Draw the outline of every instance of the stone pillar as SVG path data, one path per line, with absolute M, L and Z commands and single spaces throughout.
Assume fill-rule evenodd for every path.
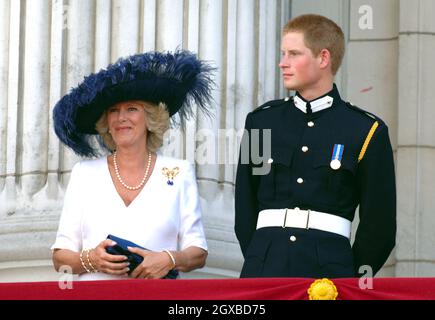
M 127 6 L 126 0 L 113 0 L 112 19 L 112 45 L 111 60 L 115 61 L 119 58 L 134 54 L 138 52 L 139 47 L 140 13 L 140 0 L 130 0 Z
M 145 52 L 155 50 L 156 46 L 156 25 L 157 27 L 156 18 L 156 14 L 157 0 L 143 0 L 142 3 L 142 29 L 141 27 L 142 33 L 142 52 Z
M 397 85 L 398 69 L 398 27 L 399 5 L 397 0 L 375 1 L 355 0 L 350 2 L 350 30 L 347 51 L 347 99 L 356 105 L 380 117 L 387 124 L 395 157 L 397 149 L 397 119 L 398 89 Z M 383 269 L 379 272 L 378 276 L 394 276 L 395 253 L 393 252 Z M 353 226 L 353 231 L 356 230 L 358 219 L 357 214 Z
M 1 183 L 0 194 L 0 219 L 3 219 L 14 214 L 17 206 L 16 169 L 16 134 L 18 126 L 18 103 L 20 75 L 20 68 L 19 64 L 20 58 L 20 23 L 21 7 L 19 2 L 3 1 L 1 11 L 4 17 L 1 21 L 4 34 L 2 35 L 1 50 L 2 59 L 0 61 L 2 65 L 2 88 L 6 94 L 2 94 L 2 109 L 1 136 L 1 146 L 0 153 L 3 161 L 1 166 L 3 173 L 0 179 Z
M 256 66 L 257 50 L 253 50 L 257 35 L 255 31 L 256 21 L 255 2 L 248 0 L 238 0 L 236 8 L 236 35 L 236 61 L 235 66 L 236 70 L 235 87 L 235 96 L 236 100 L 235 107 L 235 115 L 236 123 L 243 126 L 245 118 L 247 113 L 257 106 L 257 100 L 255 96 L 258 80 L 258 74 L 252 69 Z M 252 48 L 247 51 L 246 48 Z
M 157 17 L 156 21 L 157 29 L 157 42 L 156 49 L 160 51 L 167 51 L 165 50 L 173 51 L 180 47 L 181 50 L 183 43 L 182 44 L 184 28 L 183 21 L 184 4 L 183 0 L 157 0 Z
M 399 45 L 400 55 L 398 72 L 399 76 L 399 91 L 398 95 L 399 121 L 398 149 L 397 153 L 398 193 L 398 242 L 396 252 L 397 260 L 396 275 L 402 277 L 431 277 L 435 275 L 435 253 L 433 249 L 435 238 L 433 230 L 435 223 L 433 195 L 435 194 L 435 165 L 435 110 L 433 106 L 435 95 L 433 76 L 435 72 L 435 65 L 433 61 L 433 54 L 435 50 L 435 23 L 433 19 L 435 12 L 435 2 L 420 0 L 411 2 L 403 0 L 400 3 L 400 22 Z
M 259 5 L 258 26 L 256 32 L 258 35 L 259 50 L 258 55 L 259 77 L 258 81 L 257 98 L 258 104 L 261 104 L 267 101 L 275 99 L 280 96 L 279 90 L 280 88 L 279 81 L 281 78 L 280 71 L 277 65 L 276 61 L 280 59 L 281 55 L 281 30 L 283 26 L 281 22 L 285 23 L 287 21 L 281 21 L 277 19 L 276 14 L 279 9 L 279 1 L 275 0 L 260 0 Z
M 55 216 L 54 219 L 57 220 L 57 215 L 62 205 L 63 190 L 59 183 L 59 175 L 58 170 L 60 162 L 60 146 L 59 141 L 54 132 L 54 128 L 52 116 L 52 111 L 55 104 L 61 97 L 62 91 L 62 55 L 64 36 L 64 31 L 67 27 L 67 21 L 65 20 L 67 8 L 61 1 L 51 1 L 51 28 L 49 31 L 52 36 L 47 38 L 49 48 L 48 63 L 48 78 L 46 92 L 48 98 L 48 102 L 44 107 L 46 120 L 48 124 L 44 137 L 43 146 L 47 146 L 46 151 L 46 179 L 45 184 L 32 198 L 32 208 L 37 212 L 51 213 Z M 45 176 L 45 172 L 41 173 Z
M 6 175 L 7 147 L 7 118 L 8 94 L 7 96 L 8 88 L 8 74 L 9 67 L 8 63 L 9 35 L 10 20 L 9 19 L 10 12 L 9 1 L 2 1 L 0 4 L 0 77 L 0 93 L 5 93 L 0 95 L 0 194 L 5 186 Z
M 47 15 L 49 17 L 49 2 L 46 0 L 38 0 L 34 1 L 27 1 L 25 6 L 26 14 L 24 49 L 24 53 L 25 57 L 23 61 L 24 74 L 23 81 L 23 99 L 20 107 L 18 117 L 21 119 L 18 127 L 19 147 L 23 151 L 19 153 L 18 161 L 20 162 L 21 186 L 21 192 L 26 199 L 21 201 L 25 201 L 36 193 L 45 185 L 47 165 L 47 144 L 49 109 L 48 103 L 49 101 L 49 65 L 50 61 L 49 38 L 49 25 L 45 23 Z
M 95 25 L 94 21 L 95 15 L 95 1 L 81 0 L 75 0 L 68 3 L 64 12 L 64 18 L 66 22 L 65 37 L 63 52 L 64 66 L 62 72 L 62 80 L 64 84 L 62 95 L 70 91 L 71 88 L 76 87 L 78 83 L 82 81 L 85 76 L 94 71 L 94 54 L 95 32 Z M 62 146 L 60 153 L 60 179 L 62 183 L 62 187 L 66 188 L 70 173 L 73 166 L 79 159 L 71 150 Z
M 228 276 L 234 268 L 234 260 L 238 258 L 234 253 L 234 243 L 231 234 L 231 222 L 232 208 L 227 205 L 232 196 L 232 188 L 228 188 L 223 177 L 225 171 L 224 162 L 221 161 L 220 156 L 225 147 L 225 141 L 219 139 L 219 135 L 222 131 L 221 120 L 226 110 L 222 106 L 224 97 L 221 90 L 217 89 L 213 92 L 214 108 L 214 115 L 212 119 L 207 118 L 199 113 L 196 128 L 195 158 L 197 166 L 197 172 L 205 224 L 210 253 L 215 252 L 209 256 L 208 265 L 204 271 L 210 274 L 216 273 L 220 276 Z M 205 60 L 213 62 L 213 66 L 220 70 L 224 70 L 225 58 L 222 53 L 222 48 L 226 48 L 224 27 L 226 19 L 224 1 L 220 0 L 200 0 L 199 5 L 199 54 Z M 222 87 L 223 72 L 218 72 L 214 79 L 218 88 Z M 189 139 L 186 143 L 190 143 Z
M 102 68 L 106 67 L 112 61 L 111 56 L 112 34 L 111 30 L 112 20 L 112 2 L 105 0 L 96 0 L 95 29 L 95 36 L 94 49 L 95 60 L 94 71 L 98 71 Z
M 59 45 L 63 41 L 57 36 L 62 33 L 62 5 L 58 2 L 52 3 L 52 17 L 48 0 L 30 2 L 2 1 L 2 13 L 8 15 L 9 19 L 1 19 L 2 23 L 9 22 L 9 26 L 2 30 L 1 39 L 6 36 L 8 40 L 0 43 L 4 46 L 1 51 L 6 54 L 0 60 L 7 71 L 7 85 L 2 88 L 2 95 L 7 97 L 6 111 L 7 117 L 6 123 L 0 122 L 0 132 L 7 132 L 1 138 L 1 154 L 6 155 L 1 162 L 6 165 L 6 181 L 0 195 L 0 241 L 9 245 L 0 250 L 0 281 L 41 280 L 49 274 L 53 277 L 49 246 L 59 219 L 59 186 L 57 178 L 58 162 L 53 154 L 58 154 L 53 139 L 50 104 L 55 96 L 60 94 L 60 78 L 55 73 L 60 70 Z M 51 16 L 51 27 L 60 30 L 53 33 L 54 44 L 50 39 L 50 26 L 47 22 Z

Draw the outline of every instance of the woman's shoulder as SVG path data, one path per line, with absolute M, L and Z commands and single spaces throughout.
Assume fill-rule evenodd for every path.
M 97 169 L 105 168 L 104 167 L 107 163 L 107 157 L 100 157 L 102 158 L 92 159 L 87 159 L 81 160 L 76 163 L 73 168 L 73 171 L 78 172 L 95 172 L 96 168 Z

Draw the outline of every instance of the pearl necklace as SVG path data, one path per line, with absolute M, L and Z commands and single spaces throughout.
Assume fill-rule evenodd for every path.
M 118 180 L 126 189 L 131 190 L 137 190 L 141 188 L 144 185 L 148 175 L 151 164 L 152 157 L 151 152 L 148 152 L 148 161 L 145 173 L 143 178 L 140 183 L 136 186 L 133 187 L 126 184 L 123 180 L 120 175 L 118 166 L 116 158 L 117 158 L 117 152 L 115 151 L 113 155 L 113 160 L 115 171 L 116 176 Z

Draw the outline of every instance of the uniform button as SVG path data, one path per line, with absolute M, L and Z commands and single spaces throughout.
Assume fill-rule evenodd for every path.
M 306 152 L 310 149 L 306 146 L 303 146 L 302 149 L 303 152 Z
M 310 127 L 314 127 L 314 122 L 310 121 L 309 123 L 308 121 L 308 126 Z
M 291 237 L 290 235 L 290 241 L 295 242 L 296 241 L 296 237 L 292 235 Z
M 272 164 L 274 160 L 271 158 L 270 159 L 269 158 L 267 162 L 269 163 L 267 164 Z
M 301 184 L 305 181 L 301 178 L 298 178 L 297 181 L 297 183 Z
M 286 100 L 286 102 L 290 100 L 289 96 L 288 98 L 287 96 L 284 100 L 285 102 Z

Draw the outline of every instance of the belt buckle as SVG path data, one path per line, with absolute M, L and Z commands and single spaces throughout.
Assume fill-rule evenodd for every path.
M 282 227 L 283 229 L 286 228 L 286 222 L 287 218 L 288 208 L 286 208 L 285 211 L 285 215 Z
M 307 213 L 306 227 L 305 227 L 307 231 L 309 229 L 309 225 L 310 213 L 310 208 L 309 210 L 308 208 Z
M 302 210 L 298 207 L 296 207 L 294 208 L 295 214 L 299 215 L 300 218 L 298 219 L 302 219 L 302 216 L 305 221 L 305 227 L 303 227 L 303 224 L 301 223 L 299 228 L 306 228 L 304 229 L 308 230 L 309 228 L 309 222 L 311 210 L 310 209 L 304 210 Z

